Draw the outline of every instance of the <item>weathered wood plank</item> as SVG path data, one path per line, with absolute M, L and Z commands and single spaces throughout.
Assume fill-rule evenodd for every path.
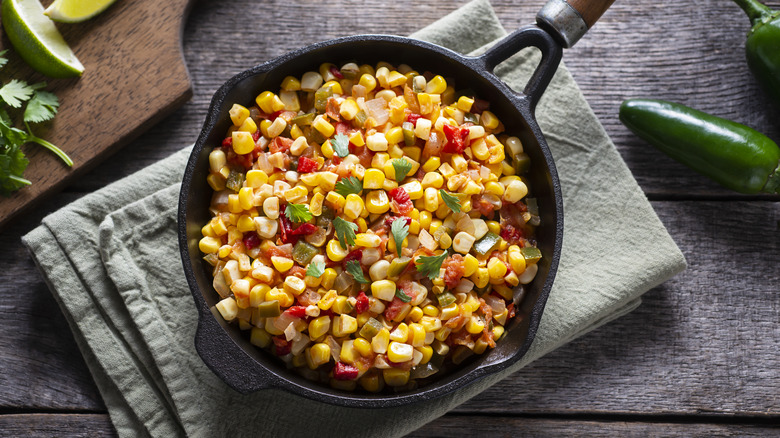
M 28 437 L 32 438 L 39 437 L 49 437 L 53 436 L 75 438 L 112 437 L 118 436 L 107 414 L 7 414 L 0 416 L 0 431 L 3 431 L 3 436 Z

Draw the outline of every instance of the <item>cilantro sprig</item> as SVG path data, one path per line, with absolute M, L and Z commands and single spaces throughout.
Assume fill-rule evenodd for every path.
M 391 233 L 393 237 L 396 247 L 396 251 L 399 257 L 401 256 L 402 246 L 404 239 L 408 236 L 409 232 L 409 227 L 407 223 L 405 218 L 399 217 L 392 222 L 391 227 Z
M 435 279 L 438 275 L 444 260 L 447 258 L 448 254 L 446 251 L 437 256 L 420 256 L 417 261 L 416 266 L 417 271 L 427 276 L 431 280 Z
M 346 263 L 346 269 L 349 274 L 351 274 L 355 281 L 366 284 L 370 282 L 364 277 L 364 274 L 362 268 L 357 260 L 351 260 Z
M 406 303 L 410 302 L 412 298 L 405 293 L 400 289 L 396 289 L 395 296 L 399 298 L 402 302 Z
M 314 261 L 309 264 L 306 270 L 306 276 L 309 276 L 318 278 L 322 276 L 324 272 L 325 268 L 325 262 L 321 261 Z
M 349 139 L 346 135 L 342 134 L 337 134 L 334 138 L 330 140 L 331 145 L 334 151 L 339 157 L 343 158 L 349 155 Z
M 461 211 L 461 207 L 459 199 L 455 196 L 442 189 L 439 190 L 442 199 L 447 207 L 455 213 L 459 213 Z
M 59 104 L 57 97 L 53 94 L 42 90 L 46 85 L 45 81 L 30 85 L 24 81 L 16 79 L 12 79 L 0 87 L 0 194 L 7 196 L 32 182 L 22 177 L 29 162 L 21 148 L 24 144 L 35 143 L 48 149 L 65 162 L 69 167 L 73 165 L 72 160 L 59 148 L 53 144 L 34 135 L 30 127 L 30 123 L 40 123 L 52 119 L 56 114 Z M 21 119 L 24 129 L 17 128 L 9 112 L 22 114 Z M 2 50 L 0 54 L 0 69 L 9 61 L 6 56 L 7 50 Z
M 346 198 L 350 194 L 359 194 L 363 189 L 363 185 L 361 181 L 357 178 L 353 176 L 349 176 L 351 177 L 343 178 L 335 184 L 334 191 L 339 194 Z
M 399 183 L 403 181 L 412 169 L 412 163 L 404 158 L 392 160 L 392 164 L 395 172 L 395 180 Z
M 336 217 L 332 223 L 334 227 L 337 238 L 342 248 L 347 249 L 347 244 L 354 245 L 356 236 L 355 232 L 358 228 L 357 224 L 347 221 L 340 217 Z
M 298 204 L 290 203 L 286 206 L 284 214 L 291 222 L 296 223 L 303 223 L 311 220 L 313 216 L 309 209 L 308 205 L 304 204 Z

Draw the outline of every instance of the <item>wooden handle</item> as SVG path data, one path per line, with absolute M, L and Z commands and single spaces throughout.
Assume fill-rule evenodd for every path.
M 567 3 L 576 10 L 581 15 L 589 29 L 593 26 L 604 13 L 612 4 L 616 0 L 567 0 Z

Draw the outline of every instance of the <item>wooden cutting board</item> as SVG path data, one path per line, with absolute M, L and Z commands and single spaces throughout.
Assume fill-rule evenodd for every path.
M 0 195 L 0 229 L 13 217 L 31 208 L 48 195 L 60 190 L 179 107 L 191 97 L 192 89 L 181 48 L 181 32 L 192 0 L 119 0 L 106 11 L 92 20 L 76 24 L 57 24 L 59 29 L 85 68 L 83 75 L 75 79 L 49 79 L 33 71 L 15 53 L 3 31 L 0 49 L 10 48 L 8 64 L 0 72 L 0 79 L 4 84 L 11 78 L 21 78 L 33 83 L 45 80 L 49 85 L 46 90 L 53 91 L 60 99 L 59 113 L 51 123 L 32 126 L 33 132 L 63 149 L 75 163 L 70 169 L 57 157 L 40 146 L 30 144 L 22 147 L 30 162 L 24 176 L 33 183 L 7 198 Z M 42 2 L 46 7 L 52 0 Z

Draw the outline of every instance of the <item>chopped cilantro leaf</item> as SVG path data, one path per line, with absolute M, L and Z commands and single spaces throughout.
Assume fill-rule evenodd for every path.
M 461 212 L 461 207 L 459 199 L 455 196 L 449 193 L 442 189 L 439 189 L 440 193 L 443 200 L 447 207 L 455 213 Z

